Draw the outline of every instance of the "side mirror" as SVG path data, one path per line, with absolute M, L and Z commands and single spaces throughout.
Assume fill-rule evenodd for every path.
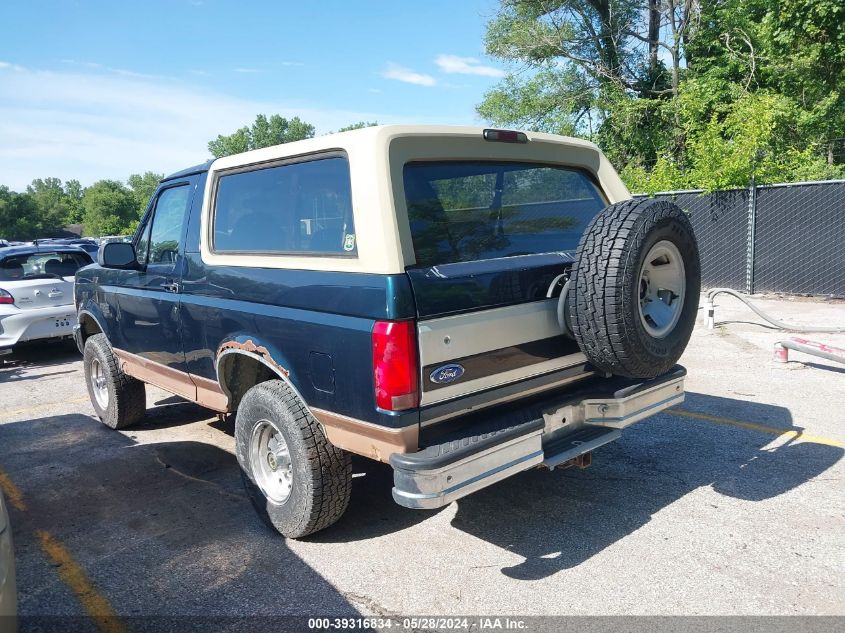
M 118 242 L 109 242 L 102 247 L 98 253 L 98 264 L 104 268 L 125 269 L 137 269 L 140 267 L 137 261 L 134 247 L 132 243 Z

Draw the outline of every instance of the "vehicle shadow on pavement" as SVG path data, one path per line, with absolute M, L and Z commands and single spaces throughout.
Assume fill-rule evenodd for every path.
M 653 515 L 699 487 L 707 486 L 728 497 L 753 502 L 765 500 L 784 494 L 824 472 L 843 456 L 843 448 L 777 437 L 753 430 L 668 413 L 653 417 L 627 429 L 621 439 L 595 451 L 592 468 L 559 471 L 531 470 L 460 500 L 452 526 L 525 558 L 525 562 L 501 570 L 508 577 L 524 580 L 537 580 L 579 565 L 648 523 Z M 690 393 L 681 409 L 746 421 L 784 431 L 802 431 L 792 425 L 790 412 L 783 407 Z M 714 518 L 731 510 L 713 506 Z M 777 447 L 767 448 L 774 440 Z
M 214 446 L 193 441 L 139 444 L 123 434 L 110 431 L 86 415 L 68 414 L 0 425 L 0 467 L 22 491 L 25 510 L 11 508 L 18 570 L 19 610 L 22 617 L 84 613 L 71 592 L 59 579 L 58 569 L 40 552 L 38 530 L 45 530 L 67 548 L 119 615 L 186 615 L 220 616 L 332 614 L 354 616 L 359 613 L 347 599 L 288 548 L 284 539 L 260 522 L 242 488 L 237 462 L 232 454 Z
M 348 508 L 336 525 L 308 537 L 309 541 L 324 543 L 343 543 L 361 541 L 399 532 L 431 518 L 444 509 L 422 511 L 408 509 L 394 503 L 391 493 L 393 485 L 393 468 L 388 464 L 378 462 L 353 455 L 353 482 L 352 497 Z
M 26 374 L 29 370 L 33 370 L 66 364 L 80 359 L 80 354 L 73 343 L 64 341 L 54 342 L 43 342 L 28 344 L 23 344 L 15 349 L 11 354 L 0 356 L 0 383 L 33 379 L 41 379 L 62 374 L 73 373 L 73 370 L 44 373 L 33 372 L 31 376 Z

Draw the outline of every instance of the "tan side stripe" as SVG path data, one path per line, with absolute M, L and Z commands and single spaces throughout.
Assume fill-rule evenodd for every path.
M 416 452 L 418 445 L 419 426 L 415 425 L 398 429 L 388 428 L 316 408 L 309 408 L 313 415 L 324 427 L 327 439 L 336 447 L 386 463 L 392 453 L 401 453 Z

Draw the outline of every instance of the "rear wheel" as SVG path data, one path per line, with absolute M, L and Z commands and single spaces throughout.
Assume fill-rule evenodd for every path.
M 681 209 L 668 201 L 640 198 L 611 205 L 594 218 L 582 237 L 577 251 L 569 297 L 570 318 L 573 334 L 590 363 L 603 371 L 632 378 L 650 378 L 666 372 L 678 361 L 688 342 L 695 322 L 700 292 L 700 267 L 698 249 L 690 222 Z
M 236 452 L 245 487 L 254 506 L 265 521 L 286 537 L 301 538 L 334 524 L 347 509 L 351 493 L 352 468 L 350 454 L 335 447 L 326 438 L 319 424 L 310 414 L 294 392 L 282 380 L 270 380 L 252 387 L 244 396 L 238 408 L 235 427 Z
M 144 416 L 146 404 L 145 389 L 144 383 L 125 374 L 122 370 L 104 334 L 100 333 L 89 337 L 85 342 L 83 358 L 85 377 L 91 402 L 99 419 L 109 428 L 118 429 L 126 428 L 140 421 Z

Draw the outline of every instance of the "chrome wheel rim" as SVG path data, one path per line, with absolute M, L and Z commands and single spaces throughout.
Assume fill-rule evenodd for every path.
M 684 304 L 686 285 L 684 263 L 678 248 L 669 240 L 661 240 L 652 247 L 645 258 L 639 277 L 639 317 L 644 328 L 653 338 L 663 338 L 671 332 L 679 320 Z
M 90 380 L 94 397 L 99 407 L 103 410 L 107 409 L 109 401 L 109 395 L 105 371 L 99 359 L 94 358 L 91 363 Z
M 278 427 L 271 421 L 262 418 L 256 426 L 253 431 L 250 443 L 250 463 L 255 482 L 269 500 L 278 505 L 284 504 L 291 495 L 293 484 L 292 462 L 287 442 Z

